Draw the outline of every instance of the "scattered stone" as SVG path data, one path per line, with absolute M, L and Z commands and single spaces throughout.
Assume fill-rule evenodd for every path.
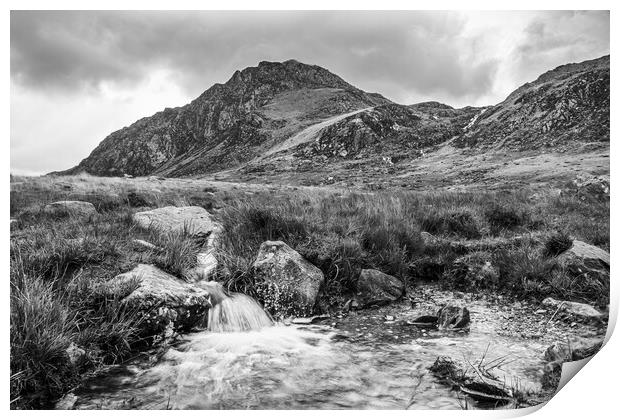
M 590 305 L 578 302 L 564 301 L 557 300 L 550 297 L 543 300 L 543 305 L 554 307 L 566 312 L 570 314 L 586 318 L 601 318 L 603 314 Z
M 92 203 L 81 201 L 59 201 L 57 202 L 51 203 L 45 206 L 43 210 L 45 214 L 61 217 L 66 216 L 76 217 L 82 219 L 88 219 L 97 214 L 98 214 L 96 209 Z
M 269 287 L 274 287 L 281 293 L 285 293 L 301 312 L 309 312 L 313 307 L 320 288 L 324 281 L 324 276 L 320 269 L 309 263 L 298 253 L 282 241 L 266 241 L 261 244 L 256 260 L 253 267 L 256 278 L 263 282 Z
M 459 329 L 466 328 L 470 322 L 470 314 L 468 308 L 448 305 L 443 307 L 439 310 L 437 315 L 438 319 L 437 324 L 439 329 Z
M 155 335 L 160 335 L 170 328 L 176 332 L 185 332 L 196 326 L 202 321 L 211 305 L 210 293 L 205 289 L 185 282 L 151 265 L 139 264 L 135 269 L 117 276 L 105 284 L 107 292 L 121 298 L 124 303 L 141 314 L 143 320 L 140 325 L 144 336 Z
M 219 231 L 221 227 L 204 208 L 196 206 L 177 207 L 169 206 L 148 211 L 135 213 L 133 217 L 134 221 L 140 226 L 144 228 L 153 228 L 163 233 L 174 232 L 178 233 L 185 231 L 192 236 L 202 236 L 207 237 L 215 231 Z
M 405 287 L 404 283 L 394 277 L 373 269 L 362 269 L 357 284 L 357 297 L 362 307 L 368 307 L 374 305 L 384 305 L 397 300 L 403 296 L 405 292 Z

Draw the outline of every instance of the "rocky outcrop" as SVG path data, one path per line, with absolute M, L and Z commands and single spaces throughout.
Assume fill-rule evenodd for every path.
M 468 327 L 470 323 L 470 314 L 468 308 L 448 305 L 443 307 L 438 311 L 437 318 L 437 325 L 439 329 L 462 329 Z
M 463 128 L 463 132 L 452 144 L 463 147 L 470 146 L 481 148 L 501 147 L 518 150 L 547 148 L 556 151 L 562 151 L 588 143 L 608 143 L 610 122 L 610 56 L 606 56 L 576 64 L 563 65 L 542 75 L 535 81 L 527 83 L 512 93 L 501 103 L 485 110 Z
M 592 306 L 587 304 L 577 302 L 565 301 L 557 300 L 549 297 L 543 300 L 543 305 L 548 306 L 555 308 L 559 311 L 565 312 L 569 314 L 585 318 L 593 318 L 597 319 L 602 317 L 604 315 Z
M 170 206 L 147 211 L 135 213 L 132 219 L 141 227 L 147 229 L 153 229 L 163 233 L 177 233 L 186 232 L 191 236 L 200 236 L 207 237 L 212 234 L 220 231 L 221 227 L 204 208 L 196 206 L 178 207 Z
M 357 293 L 356 298 L 362 307 L 368 307 L 374 305 L 384 305 L 399 299 L 405 294 L 405 286 L 403 282 L 394 277 L 373 269 L 362 269 L 357 282 Z
M 120 297 L 125 304 L 140 315 L 141 336 L 166 334 L 170 331 L 187 332 L 202 321 L 211 306 L 211 300 L 209 290 L 185 282 L 151 265 L 140 264 L 132 270 L 117 276 L 105 284 L 106 293 Z
M 265 289 L 264 298 L 274 300 L 265 302 L 266 309 L 271 310 L 283 309 L 288 312 L 302 315 L 310 312 L 315 303 L 319 290 L 324 282 L 324 276 L 320 269 L 311 264 L 293 249 L 283 242 L 279 241 L 268 241 L 261 244 L 257 257 L 253 265 L 254 273 L 261 287 Z
M 47 205 L 44 207 L 43 212 L 48 215 L 58 217 L 63 217 L 68 216 L 83 219 L 88 219 L 97 214 L 98 213 L 95 207 L 92 203 L 81 201 L 58 201 Z

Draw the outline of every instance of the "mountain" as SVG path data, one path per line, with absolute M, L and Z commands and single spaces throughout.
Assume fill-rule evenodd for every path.
M 190 176 L 227 168 L 249 160 L 308 126 L 333 116 L 368 107 L 390 103 L 385 97 L 361 91 L 325 69 L 291 60 L 282 63 L 262 62 L 257 66 L 235 72 L 227 83 L 214 85 L 186 106 L 165 110 L 110 134 L 92 153 L 70 172 L 84 171 L 97 175 L 146 175 L 155 173 L 171 176 Z
M 158 175 L 178 177 L 214 174 L 219 179 L 238 181 L 292 182 L 311 185 L 329 183 L 348 185 L 373 183 L 380 178 L 388 178 L 388 184 L 419 185 L 429 173 L 445 167 L 438 175 L 444 182 L 469 182 L 484 176 L 486 164 L 470 161 L 471 170 L 465 171 L 467 156 L 479 157 L 492 152 L 497 154 L 491 159 L 511 161 L 517 156 L 508 152 L 564 152 L 585 147 L 609 147 L 609 55 L 595 60 L 561 66 L 520 87 L 499 104 L 491 107 L 467 107 L 458 109 L 436 102 L 426 102 L 407 106 L 394 103 L 378 94 L 364 92 L 324 68 L 291 60 L 281 63 L 267 62 L 235 72 L 227 83 L 214 85 L 189 104 L 182 107 L 165 110 L 111 134 L 80 164 L 64 173 L 87 172 L 96 175 Z
M 610 70 L 610 56 L 575 64 L 567 64 L 545 73 L 533 82 L 525 84 L 513 92 L 500 104 L 483 110 L 466 130 L 453 144 L 460 146 L 493 147 L 516 149 L 558 148 L 563 149 L 588 143 L 609 142 Z

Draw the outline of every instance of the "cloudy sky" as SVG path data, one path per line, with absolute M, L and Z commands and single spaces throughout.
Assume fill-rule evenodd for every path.
M 15 173 L 34 174 L 69 168 L 77 164 L 109 133 L 165 108 L 184 105 L 215 83 L 227 81 L 235 70 L 255 65 L 261 60 L 282 61 L 292 58 L 305 63 L 321 65 L 363 90 L 380 93 L 396 102 L 408 104 L 429 100 L 436 100 L 455 106 L 496 104 L 520 85 L 561 64 L 595 58 L 609 53 L 609 12 L 599 12 L 291 12 L 26 12 L 11 12 L 11 170 Z

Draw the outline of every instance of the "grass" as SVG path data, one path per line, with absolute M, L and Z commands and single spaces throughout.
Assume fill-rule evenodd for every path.
M 139 318 L 122 306 L 122 295 L 110 296 L 105 289 L 105 281 L 142 263 L 152 264 L 180 278 L 195 262 L 198 245 L 184 233 L 164 236 L 135 226 L 130 215 L 139 210 L 170 205 L 199 205 L 211 211 L 224 227 L 217 252 L 219 267 L 215 278 L 229 290 L 251 294 L 273 311 L 288 312 L 287 296 L 256 283 L 251 268 L 263 240 L 282 240 L 322 271 L 326 281 L 314 312 L 338 310 L 355 291 L 357 278 L 363 268 L 373 268 L 395 276 L 410 285 L 420 282 L 436 282 L 446 288 L 504 292 L 520 297 L 540 299 L 549 296 L 606 305 L 609 293 L 609 279 L 589 277 L 559 269 L 552 258 L 574 238 L 609 250 L 609 202 L 563 194 L 534 195 L 527 189 L 509 192 L 381 192 L 369 193 L 312 188 L 241 185 L 195 180 L 104 179 L 82 175 L 68 177 L 12 178 L 10 212 L 17 221 L 11 228 L 11 399 L 13 408 L 45 408 L 79 381 L 80 375 L 126 359 L 149 343 L 139 334 Z M 60 200 L 82 200 L 92 202 L 100 213 L 89 222 L 46 215 L 42 210 L 46 203 Z M 85 350 L 85 361 L 79 366 L 70 365 L 65 350 L 72 342 Z M 159 248 L 143 249 L 132 240 L 142 238 Z M 432 233 L 438 241 L 424 241 L 421 231 Z M 514 243 L 501 240 L 524 234 L 524 239 Z M 557 232 L 572 232 L 569 239 Z

